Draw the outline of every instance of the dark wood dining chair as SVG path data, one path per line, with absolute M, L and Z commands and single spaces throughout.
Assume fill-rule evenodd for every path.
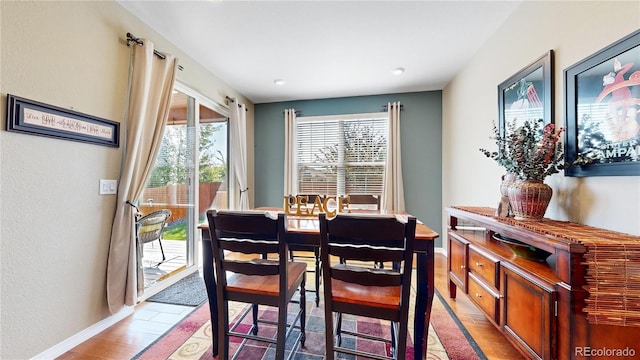
M 321 277 L 320 256 L 319 249 L 317 246 L 302 244 L 289 244 L 290 258 L 293 262 L 296 258 L 303 259 L 314 259 L 314 270 L 310 270 L 309 272 L 314 273 L 314 279 L 316 299 L 316 306 L 319 306 L 320 296 L 320 285 Z M 296 196 L 300 196 L 305 197 L 307 204 L 313 205 L 318 197 L 322 203 L 324 200 L 325 196 L 318 194 L 300 194 Z
M 289 261 L 287 243 L 285 237 L 286 225 L 285 214 L 274 214 L 262 211 L 240 211 L 208 210 L 207 214 L 215 268 L 217 293 L 218 315 L 218 333 L 212 336 L 218 336 L 219 359 L 229 359 L 229 336 L 235 336 L 243 339 L 233 358 L 238 356 L 249 339 L 276 344 L 276 359 L 284 359 L 286 340 L 299 329 L 288 358 L 294 355 L 298 340 L 303 347 L 305 340 L 306 299 L 305 297 L 306 263 Z M 258 318 L 258 305 L 265 305 L 277 308 L 278 316 L 277 322 Z M 254 305 L 248 307 L 235 319 L 229 319 L 229 301 L 241 302 Z M 253 317 L 253 325 L 248 333 L 236 331 L 237 327 L 251 310 Z M 278 326 L 275 337 L 259 334 L 259 322 Z M 299 303 L 299 308 L 294 317 L 288 313 L 288 303 Z M 229 320 L 234 320 L 235 324 L 229 328 Z M 294 299 L 294 295 L 299 291 L 299 300 Z M 271 258 L 277 253 L 277 259 Z
M 381 210 L 381 195 L 365 194 L 349 194 L 348 197 L 349 207 L 353 208 L 370 209 Z
M 335 352 L 378 359 L 405 359 L 408 321 L 409 299 L 411 284 L 412 262 L 416 223 L 415 217 L 407 216 L 404 221 L 398 216 L 386 215 L 339 214 L 331 220 L 327 219 L 325 214 L 320 214 L 320 235 L 325 313 L 326 359 L 333 360 Z M 341 329 L 343 314 L 348 314 L 391 321 L 391 338 L 383 338 Z M 368 353 L 366 349 L 347 348 L 342 346 L 342 334 L 391 343 L 391 356 Z M 375 268 L 371 263 L 387 261 L 402 264 L 397 270 Z M 346 263 L 330 262 L 331 257 L 348 260 Z

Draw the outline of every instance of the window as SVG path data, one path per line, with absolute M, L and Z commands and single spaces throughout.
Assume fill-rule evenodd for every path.
M 382 195 L 388 133 L 388 118 L 386 113 L 373 113 L 314 117 L 301 117 L 296 119 L 296 157 L 298 193 L 313 194 L 340 195 L 362 193 Z

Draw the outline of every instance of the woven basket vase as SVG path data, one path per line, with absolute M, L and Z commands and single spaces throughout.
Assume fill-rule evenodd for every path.
M 538 221 L 543 219 L 551 198 L 553 192 L 551 187 L 538 180 L 517 180 L 510 184 L 507 190 L 512 211 L 516 220 L 523 220 Z

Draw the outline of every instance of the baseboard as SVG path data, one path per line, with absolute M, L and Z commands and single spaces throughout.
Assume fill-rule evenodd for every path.
M 48 349 L 41 353 L 31 358 L 33 359 L 54 359 L 60 356 L 82 343 L 95 336 L 104 330 L 130 315 L 134 313 L 134 306 L 126 306 L 117 313 L 106 318 L 96 323 L 82 331 Z
M 134 306 L 126 306 L 117 313 L 106 318 L 98 322 L 78 333 L 35 356 L 31 359 L 43 360 L 48 359 L 54 359 L 62 355 L 77 346 L 95 336 L 104 330 L 130 315 L 134 313 Z M 141 302 L 160 291 L 172 285 L 178 281 L 194 272 L 198 271 L 198 267 L 194 266 L 189 269 L 181 271 L 179 273 L 164 280 L 150 291 L 145 291 L 145 294 L 138 298 L 138 302 Z
M 446 257 L 447 257 L 447 253 L 448 254 L 446 249 L 439 247 L 434 249 L 434 252 L 437 253 L 444 255 Z

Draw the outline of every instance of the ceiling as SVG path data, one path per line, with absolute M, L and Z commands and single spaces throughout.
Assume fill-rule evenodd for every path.
M 120 0 L 120 4 L 208 70 L 254 103 L 438 90 L 444 87 L 509 16 L 522 0 L 502 1 L 205 1 L 138 1 Z M 400 67 L 406 69 L 402 75 L 393 75 L 392 70 Z M 285 85 L 275 85 L 275 79 L 284 80 Z

